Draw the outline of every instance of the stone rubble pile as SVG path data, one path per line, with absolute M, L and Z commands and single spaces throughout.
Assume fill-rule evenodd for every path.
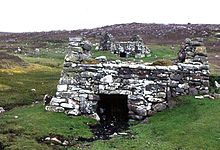
M 179 61 L 184 61 L 171 66 L 152 66 L 148 64 L 129 62 L 122 62 L 118 60 L 109 62 L 103 61 L 97 64 L 83 64 L 71 58 L 76 56 L 73 54 L 69 54 L 65 59 L 63 71 L 57 89 L 56 97 L 52 98 L 49 106 L 46 106 L 46 110 L 58 112 L 64 112 L 69 115 L 88 115 L 95 118 L 98 118 L 97 111 L 97 104 L 100 99 L 99 94 L 105 94 L 110 95 L 114 94 L 126 95 L 129 112 L 129 119 L 137 120 L 141 120 L 156 113 L 156 112 L 164 110 L 170 102 L 170 97 L 175 97 L 181 95 L 186 95 L 188 94 L 195 95 L 199 94 L 204 95 L 209 93 L 208 86 L 209 88 L 209 66 L 207 62 L 207 56 L 202 42 L 197 40 L 186 40 L 184 49 L 185 57 L 178 60 Z

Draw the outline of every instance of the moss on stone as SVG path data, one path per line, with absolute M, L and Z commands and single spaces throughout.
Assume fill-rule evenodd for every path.
M 164 59 L 160 59 L 162 60 L 157 60 L 152 63 L 152 66 L 171 66 L 175 64 L 170 60 Z

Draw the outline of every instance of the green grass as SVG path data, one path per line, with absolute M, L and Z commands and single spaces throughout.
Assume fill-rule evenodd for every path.
M 220 149 L 220 117 L 219 119 L 220 111 L 220 99 L 211 100 L 209 99 L 198 100 L 190 96 L 186 96 L 178 98 L 179 104 L 172 109 L 168 109 L 149 118 L 151 123 L 140 126 L 134 125 L 126 132 L 131 134 L 134 136 L 117 136 L 112 139 L 104 141 L 100 140 L 89 143 L 87 142 L 76 142 L 74 146 L 68 148 L 71 149 L 92 149 L 96 150 L 107 149 L 153 149 L 187 149 L 191 150 L 208 149 Z M 58 113 L 46 112 L 42 103 L 31 106 L 25 106 L 14 109 L 6 113 L 0 115 L 0 144 L 7 148 L 12 149 L 14 148 L 21 149 L 29 145 L 29 149 L 49 149 L 62 148 L 58 146 L 51 147 L 48 145 L 37 143 L 38 140 L 49 136 L 54 137 L 54 136 L 58 137 L 62 140 L 67 139 L 72 139 L 80 137 L 91 137 L 92 133 L 86 123 L 97 123 L 92 119 L 81 117 L 72 118 L 62 113 Z M 15 114 L 18 118 L 14 119 Z
M 49 136 L 54 137 L 58 137 L 62 140 L 67 139 L 72 140 L 79 137 L 91 137 L 92 134 L 87 124 L 96 123 L 95 120 L 83 117 L 78 117 L 72 118 L 62 113 L 54 113 L 45 111 L 42 103 L 36 104 L 31 103 L 37 100 L 40 102 L 45 94 L 55 95 L 57 83 L 60 77 L 60 73 L 62 69 L 63 54 L 54 54 L 51 52 L 34 57 L 21 57 L 34 68 L 30 69 L 30 67 L 24 68 L 24 72 L 11 74 L 0 72 L 0 106 L 11 110 L 0 115 L 0 150 L 2 146 L 6 149 L 22 149 L 33 150 L 37 149 L 41 150 L 50 149 L 64 149 L 64 147 L 47 145 L 43 143 L 39 143 L 38 140 Z M 169 149 L 185 149 L 194 150 L 207 149 L 209 150 L 220 149 L 220 99 L 211 100 L 207 99 L 200 100 L 195 99 L 191 96 L 178 97 L 179 104 L 172 109 L 168 109 L 149 118 L 151 123 L 140 126 L 135 125 L 125 132 L 130 133 L 134 137 L 126 136 L 116 136 L 115 138 L 105 141 L 100 140 L 89 143 L 87 142 L 76 142 L 74 146 L 67 149 L 91 149 L 95 150 L 116 149 L 122 150 L 127 149 L 150 149 L 154 150 Z M 151 61 L 157 59 L 171 59 L 176 58 L 177 47 L 172 51 L 169 45 L 163 46 L 149 45 L 152 52 L 152 58 L 147 58 L 143 61 Z M 107 52 L 96 52 L 92 54 L 95 57 L 105 55 L 111 59 L 118 59 L 116 56 Z M 36 92 L 32 92 L 31 89 L 36 89 Z M 17 120 L 13 116 L 18 116 Z
M 163 59 L 169 59 L 171 60 L 177 58 L 177 54 L 180 48 L 176 45 L 175 44 L 174 49 L 170 49 L 171 45 L 153 45 L 151 44 L 147 46 L 151 51 L 151 57 L 140 58 L 140 59 L 135 58 L 131 57 L 126 59 L 130 60 L 134 60 L 138 61 L 143 60 L 145 62 L 152 62 L 156 60 Z M 92 56 L 95 57 L 101 56 L 105 56 L 110 60 L 115 60 L 117 59 L 124 60 L 127 58 L 122 58 L 113 54 L 108 51 L 96 51 L 93 47 L 92 52 Z
M 58 59 L 62 59 L 64 58 L 66 54 L 64 50 L 61 51 L 61 50 L 48 49 L 48 50 L 40 48 L 39 50 L 40 50 L 39 52 L 34 54 L 33 57 L 36 58 L 43 58 Z
M 19 66 L 12 69 L 0 70 L 0 91 L 1 89 L 0 96 L 0 106 L 5 108 L 6 109 L 11 109 L 17 106 L 25 105 L 27 104 L 31 104 L 32 102 L 42 100 L 43 96 L 47 94 L 55 95 L 56 89 L 57 84 L 60 77 L 61 72 L 63 64 L 63 58 L 59 57 L 54 57 L 53 59 L 45 58 L 39 58 L 27 57 L 20 55 L 18 56 L 23 59 L 28 64 L 25 66 Z M 31 91 L 31 89 L 35 89 L 37 91 L 35 92 Z
M 46 47 L 51 48 L 59 48 L 68 46 L 69 42 L 68 44 L 68 41 L 64 41 L 60 42 L 56 42 L 58 43 L 50 42 L 46 42 Z
M 11 87 L 3 84 L 0 84 L 0 92 L 6 91 L 11 89 Z
M 211 41 L 219 41 L 220 39 L 219 39 L 215 36 L 216 32 L 217 34 L 218 32 L 213 31 L 210 36 L 206 38 L 206 40 Z
M 124 60 L 127 58 L 123 58 L 111 53 L 110 51 L 100 51 L 94 50 L 94 47 L 92 50 L 92 56 L 95 58 L 101 56 L 107 56 L 105 57 L 109 60 Z M 132 60 L 132 58 L 128 58 L 131 60 Z
M 141 126 L 133 126 L 129 132 L 136 134 L 134 139 L 126 139 L 126 137 L 119 136 L 108 141 L 97 141 L 91 145 L 88 149 L 100 149 L 104 146 L 104 149 L 188 149 L 190 150 L 209 149 L 211 150 L 220 148 L 220 117 L 219 119 L 220 111 L 220 99 L 211 100 L 209 99 L 199 100 L 189 96 L 185 96 L 179 99 L 181 100 L 180 104 L 173 109 L 168 109 L 150 118 L 150 124 L 146 124 Z
M 8 149 L 23 149 L 26 147 L 31 150 L 40 149 L 49 149 L 49 147 L 45 145 L 37 143 L 41 138 L 50 137 L 59 137 L 59 139 L 73 139 L 79 137 L 84 137 L 84 138 L 93 136 L 89 129 L 88 125 L 85 123 L 96 123 L 96 121 L 90 118 L 81 117 L 73 118 L 68 116 L 63 113 L 55 113 L 44 111 L 44 107 L 41 103 L 34 106 L 24 106 L 20 108 L 17 108 L 11 111 L 4 114 L 0 114 L 0 145 L 2 145 Z M 15 115 L 19 117 L 16 120 L 14 117 Z
M 210 68 L 209 71 L 210 69 L 210 74 L 214 76 L 220 76 L 220 66 L 213 64 L 209 63 Z
M 56 90 L 56 86 L 60 77 L 60 71 L 62 70 L 56 69 L 58 70 L 48 71 L 34 71 L 26 73 L 16 74 L 10 75 L 6 73 L 0 73 L 0 81 L 1 85 L 4 85 L 4 87 L 10 87 L 10 90 L 2 90 L 0 93 L 0 106 L 5 107 L 3 108 L 9 109 L 22 105 L 29 104 L 34 101 L 41 100 L 45 94 L 52 94 L 54 95 Z M 36 92 L 32 92 L 31 89 L 36 89 Z
M 170 45 L 154 45 L 150 44 L 149 46 L 148 44 L 148 47 L 151 51 L 151 55 L 153 56 L 145 58 L 142 60 L 150 62 L 161 59 L 166 59 L 170 60 L 175 59 L 177 58 L 177 54 L 180 49 L 178 45 L 174 45 L 174 49 L 169 48 L 172 46 Z
M 62 59 L 46 58 L 39 58 L 41 57 L 36 58 L 30 57 L 26 57 L 20 56 L 24 61 L 34 64 L 39 64 L 41 65 L 50 67 L 55 68 L 62 68 L 64 60 Z

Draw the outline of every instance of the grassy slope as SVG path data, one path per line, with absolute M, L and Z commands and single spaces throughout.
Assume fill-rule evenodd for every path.
M 63 59 L 65 55 L 64 53 L 56 53 L 52 51 L 41 49 L 40 53 L 35 54 L 33 57 L 26 57 L 22 55 L 17 55 L 25 61 L 29 65 L 23 66 L 13 66 L 13 68 L 7 69 L 0 69 L 0 106 L 6 109 L 10 109 L 21 105 L 30 104 L 35 101 L 42 100 L 43 96 L 47 94 L 55 95 L 57 83 L 60 77 L 60 74 L 62 69 Z M 33 92 L 32 89 L 36 89 L 36 92 Z
M 220 144 L 219 140 L 220 136 L 220 122 L 219 118 L 220 112 L 220 99 L 212 100 L 198 100 L 187 96 L 183 98 L 182 104 L 171 110 L 166 110 L 150 118 L 150 124 L 140 126 L 133 126 L 128 132 L 135 134 L 134 138 L 130 138 L 126 136 L 119 136 L 107 141 L 97 141 L 90 143 L 78 143 L 69 149 L 83 148 L 88 149 L 220 149 Z M 0 115 L 0 148 L 2 144 L 7 149 L 57 149 L 62 147 L 56 146 L 52 147 L 44 144 L 38 144 L 37 139 L 52 135 L 71 139 L 76 138 L 81 136 L 86 137 L 90 137 L 91 133 L 85 122 L 94 123 L 96 121 L 89 119 L 83 117 L 71 118 L 61 113 L 56 113 L 46 112 L 41 103 L 39 104 L 19 107 Z M 0 106 L 5 106 L 5 108 L 12 108 L 19 105 L 30 104 L 36 100 L 41 100 L 45 93 L 55 94 L 57 82 L 60 76 L 61 66 L 60 64 L 63 60 L 63 54 L 57 58 L 56 54 L 54 55 L 40 53 L 38 56 L 30 57 L 21 57 L 27 62 L 33 65 L 32 67 L 23 68 L 20 73 L 14 73 L 10 74 L 6 73 L 0 73 Z M 171 60 L 176 54 L 167 46 L 156 46 L 158 51 L 154 50 L 149 46 L 152 50 L 152 55 L 160 59 L 169 57 Z M 32 88 L 36 89 L 36 93 L 31 92 Z M 16 114 L 19 119 L 13 119 Z M 166 54 L 170 56 L 165 57 Z
M 151 51 L 151 57 L 148 57 L 140 59 L 134 59 L 138 61 L 143 60 L 145 62 L 151 62 L 160 59 L 173 59 L 177 58 L 177 53 L 179 50 L 179 46 L 177 45 L 174 46 L 174 49 L 170 49 L 171 45 L 153 45 L 152 44 L 148 45 L 148 47 Z M 122 60 L 126 58 L 120 58 L 120 57 L 110 53 L 109 51 L 96 51 L 93 49 L 92 51 L 93 57 L 104 56 L 111 60 L 121 59 Z M 132 60 L 135 58 L 129 58 L 128 59 Z
M 29 146 L 30 149 L 37 149 L 38 147 L 47 148 L 47 146 L 36 143 L 41 138 L 51 136 L 55 137 L 57 135 L 64 138 L 64 139 L 77 137 L 79 136 L 84 137 L 88 137 L 92 136 L 88 126 L 83 123 L 94 123 L 97 122 L 91 119 L 82 117 L 72 118 L 62 113 L 45 112 L 44 107 L 41 102 L 40 104 L 29 106 L 24 106 L 20 108 L 13 109 L 13 110 L 4 114 L 0 114 L 0 141 L 4 146 L 9 148 L 14 147 L 20 149 L 24 146 Z M 19 118 L 14 119 L 15 114 Z M 9 140 L 12 139 L 12 141 Z
M 4 107 L 6 109 L 10 109 L 20 105 L 29 104 L 33 102 L 38 100 L 42 100 L 43 96 L 46 94 L 55 94 L 57 82 L 58 82 L 60 74 L 60 70 L 46 71 L 36 71 L 38 70 L 26 73 L 21 73 L 17 74 L 9 75 L 5 73 L 0 73 L 0 83 L 3 85 L 8 87 L 1 91 L 0 96 L 0 106 Z M 35 92 L 31 91 L 31 89 L 35 89 L 37 91 Z
M 150 118 L 150 124 L 146 124 L 141 126 L 134 125 L 128 132 L 134 135 L 134 139 L 127 136 L 118 136 L 110 140 L 104 141 L 99 140 L 91 143 L 83 142 L 85 143 L 78 143 L 74 146 L 69 148 L 70 149 L 82 148 L 87 149 L 143 149 L 220 149 L 220 121 L 219 117 L 220 113 L 220 99 L 210 100 L 209 99 L 199 100 L 189 96 L 182 97 L 182 102 L 172 110 L 166 110 Z M 92 137 L 88 127 L 85 123 L 96 123 L 94 120 L 82 117 L 71 118 L 62 113 L 53 113 L 44 111 L 44 107 L 41 103 L 34 105 L 21 107 L 0 115 L 0 143 L 5 146 L 12 149 L 14 147 L 22 149 L 23 146 L 28 146 L 32 149 L 42 149 L 51 148 L 46 145 L 37 143 L 37 139 L 49 136 L 58 136 L 63 138 L 61 139 L 73 139 L 79 137 Z M 13 119 L 16 114 L 19 119 Z M 54 145 L 53 149 L 60 147 Z
M 150 124 L 147 124 L 140 127 L 136 126 L 132 127 L 130 132 L 137 133 L 134 140 L 130 140 L 125 138 L 119 137 L 112 139 L 109 141 L 98 141 L 94 143 L 91 147 L 93 149 L 97 149 L 97 147 L 104 147 L 107 149 L 157 149 L 220 149 L 220 118 L 218 117 L 220 114 L 219 110 L 220 108 L 220 99 L 212 100 L 204 99 L 206 100 L 198 100 L 193 98 L 189 96 L 182 97 L 183 101 L 182 104 L 178 106 L 171 110 L 166 110 L 163 112 L 159 113 L 154 116 L 150 118 Z

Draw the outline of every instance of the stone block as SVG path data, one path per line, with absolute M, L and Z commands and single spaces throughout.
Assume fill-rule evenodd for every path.
M 129 115 L 128 117 L 131 119 L 137 120 L 141 120 L 145 118 L 143 116 L 135 115 Z
M 73 109 L 71 110 L 67 110 L 64 112 L 68 115 L 72 115 L 76 116 L 81 114 L 79 110 L 77 109 Z
M 51 100 L 51 103 L 66 103 L 68 101 L 66 99 L 62 98 L 57 98 L 53 97 Z
M 147 102 L 148 101 L 151 102 L 164 102 L 165 100 L 166 99 L 158 98 L 150 98 L 152 97 L 148 98 Z
M 113 81 L 113 77 L 110 75 L 108 75 L 102 78 L 101 79 L 100 81 L 103 83 L 112 83 Z
M 189 94 L 192 95 L 197 95 L 198 94 L 198 90 L 195 88 L 189 88 Z
M 67 91 L 67 85 L 66 84 L 64 85 L 57 85 L 57 91 L 59 92 L 63 92 Z
M 61 103 L 60 106 L 67 109 L 74 109 L 75 107 L 75 105 L 73 104 L 65 103 Z
M 161 98 L 165 99 L 166 97 L 166 93 L 164 92 L 159 92 L 155 95 L 159 98 Z
M 64 112 L 64 108 L 62 107 L 51 106 L 47 106 L 46 105 L 45 110 L 53 112 Z

